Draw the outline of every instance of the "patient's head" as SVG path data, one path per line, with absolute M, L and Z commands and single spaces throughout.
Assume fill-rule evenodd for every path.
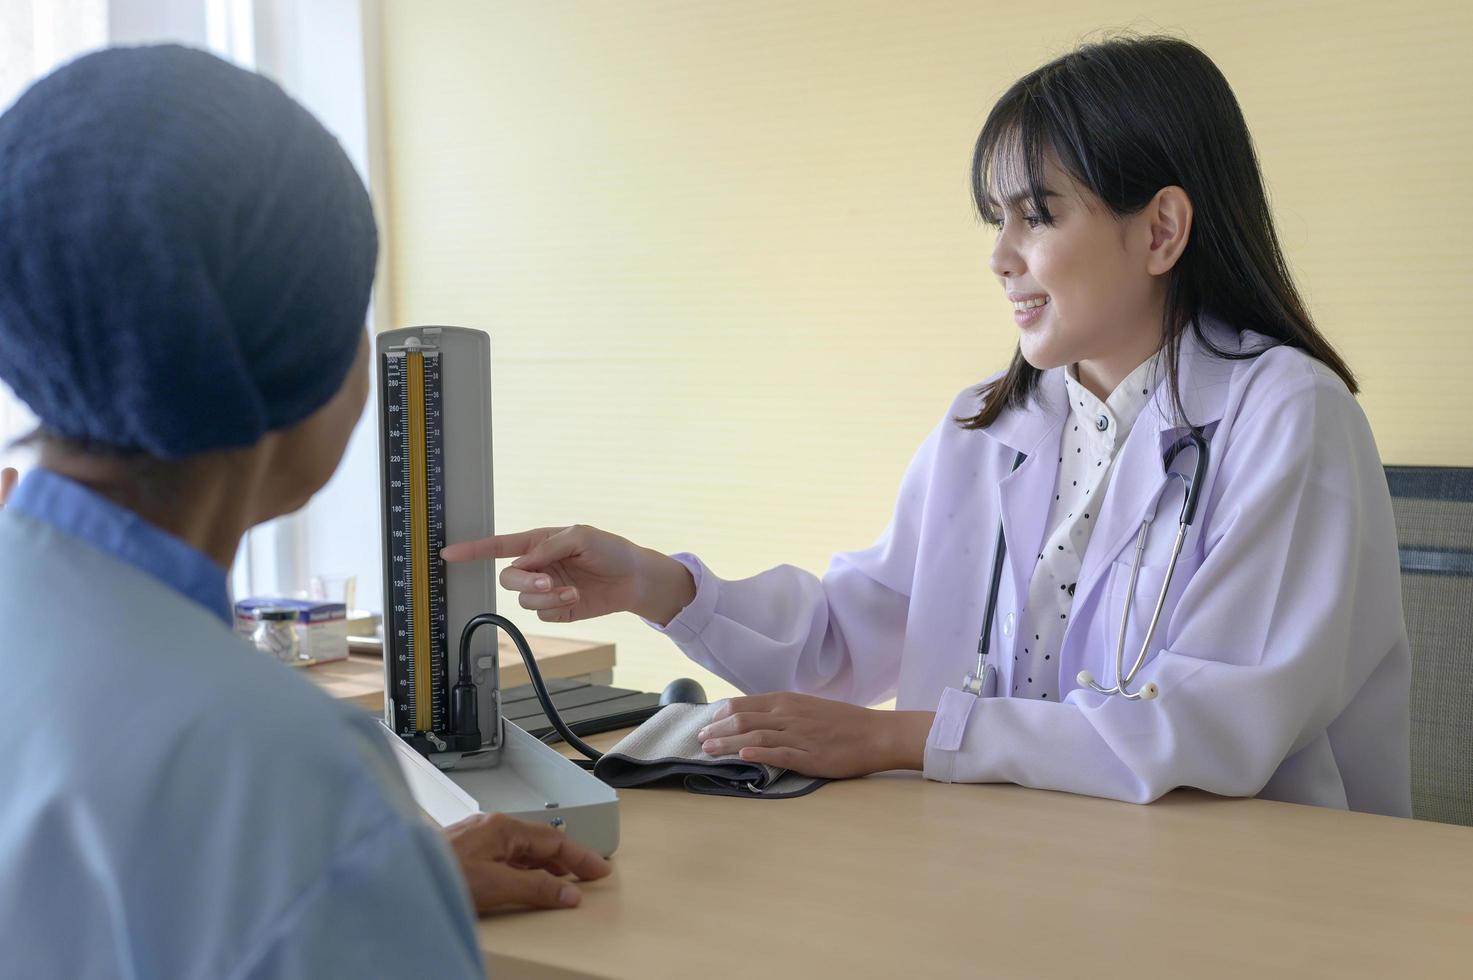
M 35 84 L 0 118 L 0 375 L 39 418 L 42 463 L 126 495 L 130 481 L 185 485 L 205 474 L 235 474 L 253 522 L 296 508 L 321 486 L 335 470 L 367 392 L 365 316 L 377 253 L 377 238 L 367 190 L 333 136 L 274 83 L 198 50 L 162 46 L 105 50 L 76 60 Z

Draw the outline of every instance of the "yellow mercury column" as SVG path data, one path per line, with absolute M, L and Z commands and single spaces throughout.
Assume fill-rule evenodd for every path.
M 417 732 L 432 730 L 432 678 L 429 620 L 428 513 L 424 354 L 410 351 L 405 358 L 408 389 L 408 427 L 410 510 L 410 559 L 412 646 L 415 699 L 415 724 Z

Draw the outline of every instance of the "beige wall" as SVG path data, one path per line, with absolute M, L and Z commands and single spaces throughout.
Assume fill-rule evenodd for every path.
M 1233 85 L 1255 136 L 1287 253 L 1320 325 L 1363 378 L 1363 401 L 1387 462 L 1473 464 L 1473 330 L 1469 330 L 1473 73 L 1467 70 L 1473 15 L 1466 3 L 1060 2 L 1013 4 L 971 2 L 491 3 L 484 0 L 385 0 L 383 44 L 393 322 L 480 326 L 492 333 L 498 529 L 578 522 L 597 524 L 664 551 L 694 550 L 728 578 L 786 561 L 821 573 L 833 551 L 867 546 L 883 528 L 908 458 L 957 390 L 1000 367 L 1015 342 L 1009 312 L 984 266 L 991 238 L 969 212 L 966 175 L 972 141 L 992 102 L 1013 79 L 1102 27 L 1181 32 L 1213 56 Z M 622 682 L 649 687 L 694 669 L 631 615 L 559 627 L 541 623 L 503 595 L 502 608 L 526 629 L 616 640 Z

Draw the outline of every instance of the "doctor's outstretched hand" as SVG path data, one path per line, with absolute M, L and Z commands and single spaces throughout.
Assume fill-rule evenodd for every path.
M 13 468 L 7 467 L 0 471 L 0 509 L 5 506 L 18 481 L 18 471 Z
M 518 594 L 521 607 L 537 611 L 540 619 L 547 622 L 575 622 L 627 610 L 666 626 L 695 596 L 695 584 L 686 566 L 662 553 L 636 545 L 623 537 L 584 524 L 565 527 L 547 527 L 452 544 L 441 550 L 446 562 L 516 558 L 498 577 L 503 587 Z

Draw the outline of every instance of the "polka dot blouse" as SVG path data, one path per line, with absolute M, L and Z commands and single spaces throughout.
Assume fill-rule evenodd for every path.
M 1103 403 L 1078 381 L 1073 364 L 1064 374 L 1070 404 L 1059 450 L 1059 475 L 1047 525 L 1051 529 L 1030 581 L 1011 677 L 1011 696 L 1055 700 L 1060 692 L 1058 656 L 1072 609 L 1076 582 L 1116 457 L 1155 384 L 1160 352 L 1136 368 Z

